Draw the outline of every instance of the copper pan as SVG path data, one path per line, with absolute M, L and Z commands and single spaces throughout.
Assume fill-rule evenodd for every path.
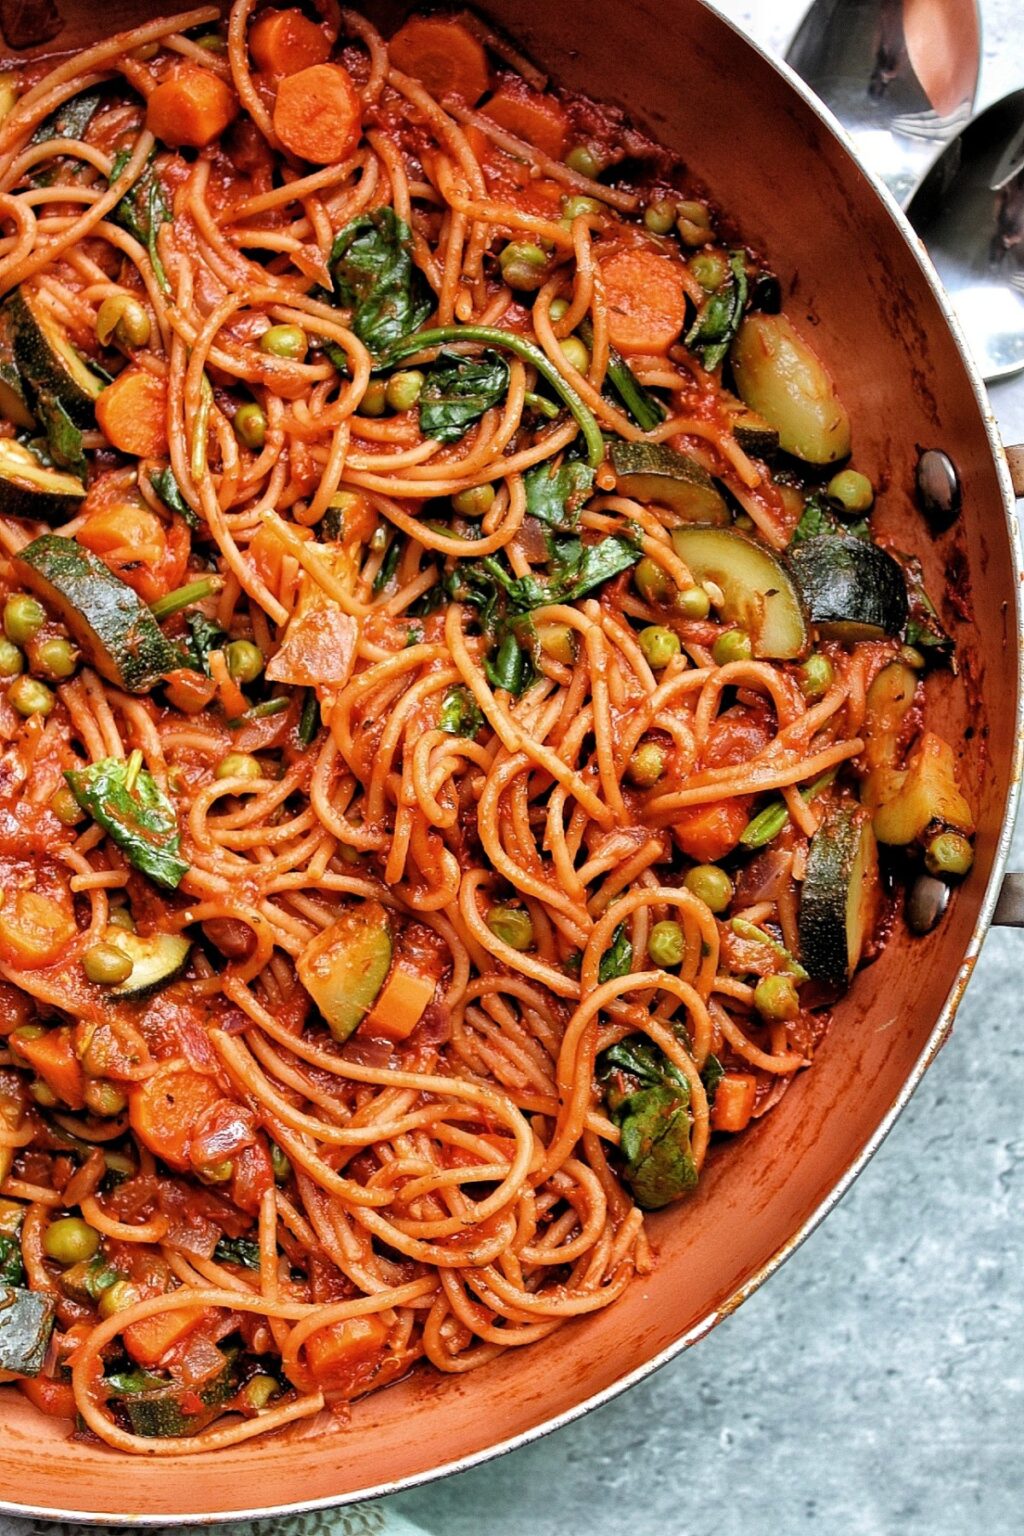
M 416 1484 L 520 1445 L 615 1395 L 700 1338 L 766 1278 L 833 1206 L 879 1144 L 946 1037 L 996 905 L 1017 794 L 1021 752 L 1020 556 L 1007 466 L 980 381 L 968 361 L 938 284 L 906 223 L 854 162 L 831 122 L 800 85 L 698 0 L 590 0 L 585 13 L 561 0 L 493 0 L 481 8 L 561 81 L 618 103 L 679 151 L 788 284 L 788 312 L 813 331 L 854 421 L 857 462 L 885 486 L 878 522 L 901 546 L 921 552 L 930 589 L 941 592 L 948 573 L 976 622 L 960 623 L 964 688 L 933 682 L 930 718 L 959 751 L 979 816 L 976 865 L 938 930 L 923 940 L 898 932 L 878 962 L 860 975 L 811 1071 L 803 1074 L 773 1113 L 713 1158 L 694 1199 L 651 1220 L 658 1267 L 612 1308 L 466 1376 L 439 1380 L 424 1372 L 355 1405 L 348 1427 L 314 1426 L 297 1436 L 173 1462 L 118 1459 L 107 1450 L 68 1441 L 65 1426 L 42 1418 L 12 1389 L 0 1395 L 0 1502 L 11 1513 L 133 1524 L 249 1516 L 331 1505 Z M 952 530 L 933 540 L 911 500 L 917 452 L 942 446 L 957 464 L 963 487 L 963 514 Z M 77 46 L 155 14 L 154 0 L 59 0 L 65 25 L 47 49 Z M 408 7 L 388 2 L 368 9 L 386 32 Z

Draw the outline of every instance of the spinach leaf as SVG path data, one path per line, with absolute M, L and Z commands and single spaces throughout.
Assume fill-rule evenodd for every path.
M 583 545 L 577 538 L 554 542 L 551 547 L 556 589 L 561 588 L 560 595 L 548 597 L 546 601 L 575 601 L 630 568 L 640 559 L 641 549 L 632 539 L 618 535 L 609 535 L 595 544 Z
M 252 1270 L 260 1270 L 260 1249 L 258 1240 L 244 1237 L 232 1238 L 222 1237 L 217 1243 L 213 1256 L 215 1263 L 231 1263 Z
M 182 518 L 190 529 L 196 530 L 202 527 L 201 521 L 193 509 L 185 499 L 170 465 L 150 477 L 150 483 L 160 499 L 169 510 Z
M 667 416 L 666 408 L 658 398 L 639 382 L 629 366 L 614 347 L 608 346 L 607 377 L 612 389 L 630 416 L 643 431 L 651 431 Z M 577 328 L 578 333 L 590 351 L 593 347 L 593 329 L 590 320 L 586 317 Z
M 577 460 L 564 461 L 556 470 L 547 462 L 537 465 L 525 473 L 523 480 L 528 514 L 560 532 L 570 530 L 577 524 L 580 509 L 591 494 L 595 472 L 586 464 Z
M 493 633 L 506 610 L 513 615 L 522 615 L 545 605 L 576 600 L 632 566 L 640 557 L 641 551 L 630 537 L 611 535 L 594 544 L 585 546 L 579 538 L 571 537 L 549 541 L 551 576 L 545 581 L 532 574 L 514 578 L 494 556 L 488 556 L 479 561 L 460 560 L 444 585 L 450 597 L 476 608 L 481 629 L 486 633 Z
M 620 1131 L 620 1150 L 626 1163 L 625 1175 L 639 1204 L 648 1209 L 660 1208 L 693 1189 L 698 1179 L 690 1144 L 691 1117 L 689 1112 L 690 1092 L 688 1079 L 653 1045 L 642 1036 L 630 1036 L 603 1052 L 597 1063 L 598 1078 L 602 1082 L 609 1110 Z
M 401 535 L 395 535 L 389 545 L 372 583 L 372 591 L 376 594 L 385 589 L 397 569 L 405 541 Z
M 38 413 L 46 432 L 48 451 L 53 461 L 84 479 L 86 471 L 82 433 L 71 419 L 61 402 L 54 396 L 48 394 L 39 398 L 37 402 Z
M 25 1274 L 22 1259 L 20 1236 L 12 1234 L 0 1233 L 0 1286 L 20 1286 L 24 1284 Z
M 811 496 L 807 501 L 802 514 L 792 534 L 791 543 L 797 544 L 822 535 L 839 533 L 838 521 L 829 509 L 825 499 L 820 496 Z
M 916 557 L 898 552 L 892 552 L 903 570 L 906 585 L 910 615 L 906 629 L 906 643 L 920 650 L 930 662 L 949 665 L 955 676 L 957 670 L 954 642 L 942 624 L 935 606 L 925 588 L 921 563 Z
M 157 282 L 164 293 L 170 293 L 170 285 L 157 249 L 157 235 L 161 226 L 172 219 L 171 205 L 151 159 L 141 176 L 114 209 L 112 217 L 147 249 Z M 110 183 L 115 182 L 131 157 L 132 149 L 125 148 L 115 159 L 111 168 Z
M 320 723 L 320 708 L 315 688 L 310 687 L 306 690 L 299 722 L 298 731 L 299 739 L 302 745 L 308 747 L 315 739 Z
M 512 630 L 504 632 L 493 660 L 489 657 L 485 659 L 485 671 L 492 687 L 504 689 L 517 696 L 523 692 L 532 676 L 532 669 L 527 652 L 521 645 Z
M 168 1377 L 152 1374 L 140 1366 L 132 1370 L 113 1374 L 104 1378 L 103 1383 L 110 1393 L 120 1395 L 133 1395 L 168 1386 Z
M 725 285 L 705 299 L 685 340 L 685 344 L 700 354 L 705 368 L 710 372 L 723 361 L 738 330 L 746 304 L 748 288 L 744 252 L 734 250 L 729 258 L 730 278 Z
M 434 308 L 434 300 L 423 276 L 411 260 L 412 235 L 408 225 L 388 206 L 357 216 L 336 236 L 329 263 L 340 303 L 353 309 L 352 329 L 376 359 L 390 346 L 418 328 Z
M 713 1105 L 716 1097 L 718 1086 L 725 1074 L 725 1070 L 719 1058 L 713 1053 L 708 1053 L 701 1074 L 702 1081 L 707 1097 L 709 1107 Z
M 96 90 L 88 90 L 68 99 L 37 126 L 29 142 L 34 145 L 53 139 L 63 138 L 82 139 L 101 102 L 101 94 Z
M 419 401 L 420 428 L 425 437 L 447 444 L 457 442 L 470 426 L 490 408 L 503 400 L 507 392 L 510 374 L 507 362 L 496 352 L 486 351 L 478 359 L 443 351 L 428 372 Z
M 190 866 L 180 858 L 180 836 L 175 809 L 148 772 L 140 766 L 141 754 L 134 754 L 126 761 L 113 758 L 102 759 L 82 769 L 65 771 L 65 778 L 78 803 L 110 836 L 131 864 L 159 884 L 172 889 L 177 888 Z
M 631 942 L 627 935 L 625 925 L 620 923 L 614 931 L 611 944 L 602 956 L 599 964 L 598 979 L 600 983 L 629 974 L 632 965 L 633 953 Z
M 457 686 L 449 689 L 443 699 L 438 720 L 438 727 L 441 731 L 457 736 L 475 738 L 484 723 L 484 718 L 473 696 L 466 687 Z
M 199 612 L 191 612 L 185 620 L 189 632 L 186 644 L 189 665 L 196 671 L 210 676 L 209 659 L 209 652 L 223 648 L 229 638 L 222 628 Z

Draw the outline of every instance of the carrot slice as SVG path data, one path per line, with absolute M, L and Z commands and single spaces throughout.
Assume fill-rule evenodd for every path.
M 483 114 L 499 125 L 554 159 L 561 159 L 565 150 L 568 133 L 566 114 L 558 101 L 521 84 L 506 83 L 501 85 L 483 109 Z
M 714 1130 L 734 1133 L 744 1130 L 751 1118 L 756 1097 L 757 1079 L 754 1074 L 728 1072 L 718 1083 L 711 1115 L 711 1125 Z
M 676 842 L 687 855 L 700 863 L 716 861 L 724 857 L 736 847 L 749 818 L 751 801 L 749 796 L 685 809 L 678 813 L 672 829 Z
M 84 1106 L 84 1075 L 69 1035 L 59 1030 L 53 1030 L 34 1039 L 20 1038 L 16 1041 L 16 1055 L 27 1062 L 65 1105 L 77 1110 Z
M 283 79 L 279 87 L 273 114 L 274 130 L 286 150 L 297 157 L 318 164 L 327 164 L 344 159 L 357 145 L 361 130 L 361 101 L 347 71 L 340 65 L 325 63 L 306 68 Z
M 126 1349 L 138 1363 L 147 1366 L 156 1365 L 168 1350 L 189 1334 L 206 1318 L 213 1315 L 207 1308 L 198 1307 L 180 1309 L 150 1316 L 128 1326 L 123 1335 Z
M 170 147 L 189 146 L 202 149 L 220 136 L 238 112 L 238 101 L 233 91 L 221 78 L 198 66 L 185 64 L 154 89 L 147 101 L 146 125 L 157 138 Z
M 32 890 L 15 890 L 0 894 L 0 958 L 20 969 L 35 969 L 50 965 L 58 959 L 75 934 L 76 928 L 73 915 L 69 908 L 51 897 Z
M 330 43 L 322 29 L 296 9 L 267 11 L 254 22 L 249 34 L 249 49 L 257 68 L 275 76 L 287 76 L 326 61 L 330 54 Z
M 126 454 L 149 458 L 166 458 L 168 454 L 166 421 L 167 413 L 166 383 L 163 378 L 140 367 L 129 366 L 102 392 L 96 402 L 96 416 L 98 425 L 113 447 Z
M 411 962 L 400 957 L 395 962 L 372 1010 L 360 1027 L 360 1032 L 382 1037 L 396 1042 L 408 1038 L 419 1022 L 436 989 L 437 979 L 414 968 Z
M 601 263 L 600 268 L 608 310 L 609 336 L 613 345 L 624 353 L 658 354 L 666 352 L 678 339 L 685 320 L 686 300 L 677 260 L 649 244 L 619 250 Z
M 373 1315 L 353 1317 L 331 1325 L 311 1335 L 305 1346 L 307 1360 L 314 1379 L 321 1386 L 344 1386 L 353 1371 L 377 1357 L 382 1351 L 389 1331 L 387 1325 Z
M 449 96 L 459 96 L 472 107 L 489 88 L 489 74 L 484 47 L 459 22 L 444 17 L 414 17 L 405 23 L 392 38 L 389 47 L 390 59 L 395 68 L 421 82 L 432 95 L 441 100 Z
M 73 1389 L 69 1383 L 61 1382 L 45 1376 L 28 1377 L 22 1377 L 17 1380 L 18 1388 L 37 1410 L 47 1416 L 74 1420 L 76 1411 Z
M 213 1078 L 196 1071 L 180 1057 L 167 1062 L 142 1084 L 130 1092 L 129 1117 L 132 1128 L 146 1147 L 170 1166 L 183 1172 L 190 1167 L 189 1144 L 200 1117 L 224 1097 Z

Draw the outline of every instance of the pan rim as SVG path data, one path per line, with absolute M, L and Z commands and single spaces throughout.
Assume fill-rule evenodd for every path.
M 415 1474 L 357 1490 L 289 1503 L 239 1507 L 210 1514 L 142 1513 L 72 1510 L 0 1498 L 0 1515 L 115 1527 L 203 1526 L 302 1514 L 368 1502 L 464 1472 L 539 1440 L 607 1403 L 649 1377 L 709 1333 L 772 1276 L 834 1209 L 882 1145 L 948 1037 L 993 916 L 1006 868 L 1021 795 L 1024 744 L 1024 550 L 1003 443 L 986 390 L 953 307 L 922 244 L 888 189 L 859 160 L 851 138 L 835 116 L 783 59 L 772 54 L 708 0 L 696 1 L 783 79 L 840 145 L 854 170 L 866 180 L 895 225 L 941 311 L 954 342 L 982 420 L 1001 493 L 1006 532 L 1015 573 L 1013 634 L 1016 646 L 1016 686 L 1013 745 L 1001 825 L 987 884 L 972 935 L 953 983 L 922 1050 L 889 1109 L 846 1171 L 798 1229 L 719 1306 L 633 1371 L 553 1417 L 483 1449 Z

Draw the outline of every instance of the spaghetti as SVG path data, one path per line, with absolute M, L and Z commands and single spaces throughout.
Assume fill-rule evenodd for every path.
M 666 153 L 605 107 L 558 91 L 471 17 L 413 17 L 386 43 L 366 19 L 324 0 L 320 13 L 236 3 L 154 20 L 56 64 L 27 63 L 0 82 L 0 527 L 4 608 L 0 704 L 0 1377 L 118 1451 L 161 1456 L 238 1444 L 392 1382 L 417 1363 L 463 1373 L 607 1305 L 657 1260 L 642 1215 L 694 1189 L 713 1137 L 742 1131 L 813 1059 L 834 1000 L 877 946 L 883 907 L 877 841 L 951 879 L 970 867 L 972 823 L 948 746 L 922 727 L 919 671 L 950 648 L 913 569 L 871 538 L 871 482 L 848 468 L 849 424 L 828 373 L 778 309 L 778 284 L 748 250 L 722 243 L 717 215 Z

